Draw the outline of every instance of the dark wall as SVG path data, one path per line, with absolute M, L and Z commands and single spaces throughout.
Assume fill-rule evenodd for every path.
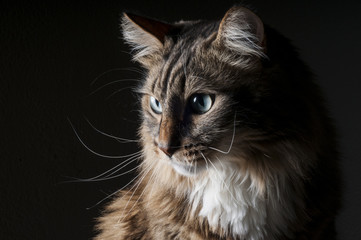
M 130 1 L 101 1 L 44 3 L 3 1 L 0 6 L 0 156 L 0 239 L 89 239 L 93 234 L 94 217 L 98 216 L 103 204 L 87 209 L 128 182 L 134 176 L 130 174 L 109 181 L 81 183 L 63 183 L 72 177 L 83 178 L 93 177 L 107 170 L 123 160 L 102 158 L 91 153 L 83 147 L 71 128 L 70 122 L 74 125 L 78 133 L 87 145 L 98 152 L 109 155 L 125 155 L 139 150 L 135 143 L 121 144 L 96 132 L 87 122 L 86 118 L 103 131 L 127 138 L 136 138 L 137 118 L 137 100 L 131 89 L 141 77 L 138 66 L 130 62 L 129 50 L 120 39 L 119 24 L 119 14 L 126 9 L 135 10 L 143 14 L 169 21 L 184 19 L 215 19 L 221 17 L 234 1 L 179 2 L 134 0 Z M 340 149 L 343 159 L 342 165 L 345 185 L 344 207 L 338 218 L 338 228 L 340 239 L 359 239 L 361 218 L 361 165 L 360 161 L 361 125 L 360 83 L 361 69 L 361 32 L 361 1 L 333 2 L 289 1 L 285 3 L 278 1 L 256 0 L 246 2 L 255 8 L 262 19 L 290 38 L 300 50 L 302 56 L 314 70 L 329 102 L 329 106 L 340 133 Z M 132 163 L 124 170 L 131 170 L 136 164 Z

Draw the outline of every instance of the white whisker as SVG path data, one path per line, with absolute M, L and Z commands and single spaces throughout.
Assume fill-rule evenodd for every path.
M 87 122 L 94 130 L 103 135 L 120 141 L 122 143 L 128 143 L 135 142 L 139 142 L 139 140 L 132 139 L 128 139 L 115 136 L 104 132 L 96 128 L 88 119 L 89 118 L 84 117 Z
M 234 120 L 234 124 L 232 137 L 230 145 L 227 151 L 223 151 L 214 147 L 208 147 L 209 149 L 217 151 L 224 154 L 228 154 L 231 150 L 234 142 L 235 133 L 236 129 L 236 115 L 235 113 Z
M 221 160 L 216 156 L 216 158 L 219 162 L 222 168 L 225 169 L 225 168 Z
M 133 185 L 132 188 L 129 189 L 125 195 L 127 195 L 131 190 L 132 192 L 132 193 L 129 199 L 123 209 L 122 214 L 120 219 L 119 217 L 118 223 L 123 220 L 125 216 L 124 217 L 124 213 L 130 202 L 140 185 L 148 173 L 150 172 L 151 168 L 152 167 L 148 167 L 148 168 L 142 177 L 137 184 Z M 134 186 L 135 188 L 133 191 Z
M 220 176 L 220 175 L 217 170 L 216 168 L 211 161 L 210 161 L 214 167 L 216 171 L 220 178 L 220 179 L 226 188 L 227 190 L 231 195 L 233 199 L 233 200 L 237 201 L 236 199 L 230 190 L 229 187 Z M 224 167 L 224 166 L 221 161 L 217 156 L 216 158 L 220 163 L 222 167 L 223 169 Z
M 200 152 L 202 156 L 205 160 L 205 161 L 210 163 L 213 167 L 219 178 L 219 179 L 226 188 L 226 189 L 230 194 L 233 199 L 233 200 L 237 202 L 236 198 L 234 196 L 230 190 L 228 186 L 224 181 L 222 177 L 216 167 L 212 162 L 211 160 L 207 159 L 201 151 Z
M 118 71 L 130 71 L 138 73 L 142 75 L 144 75 L 144 71 L 143 73 L 141 70 L 134 68 L 115 68 L 108 70 L 97 76 L 90 84 L 91 85 L 95 84 L 100 78 L 107 74 L 111 72 Z
M 111 175 L 107 176 L 104 178 L 99 179 L 91 180 L 91 182 L 99 181 L 103 181 L 113 179 L 127 174 L 137 169 L 138 168 L 140 167 L 138 166 L 135 167 L 129 170 L 116 175 L 112 175 L 114 174 L 113 172 Z M 116 172 L 119 170 L 115 171 Z
M 151 194 L 153 191 L 156 184 L 155 183 L 155 176 L 153 180 L 151 181 L 153 181 L 151 184 L 147 184 L 147 186 L 151 185 L 152 187 L 149 193 L 151 196 Z M 148 205 L 146 206 L 149 206 L 149 202 L 145 203 Z M 153 173 L 151 177 L 152 179 L 153 175 Z M 155 169 L 154 172 L 157 172 Z M 151 178 L 149 181 L 150 183 Z
M 137 166 L 129 170 L 116 175 L 114 175 L 115 173 L 119 171 L 127 165 L 136 160 L 138 159 L 134 159 L 134 160 L 130 162 L 124 166 L 118 169 L 112 173 L 102 178 L 86 179 L 80 179 L 79 182 L 97 182 L 104 181 L 116 178 L 127 174 L 139 168 L 139 166 Z
M 135 177 L 129 182 L 124 186 L 111 194 L 97 202 L 96 204 L 90 207 L 89 207 L 85 209 L 89 210 L 95 207 L 111 197 L 115 195 L 126 188 L 127 187 L 138 178 L 141 174 L 140 172 L 136 177 Z
M 203 153 L 199 150 L 200 153 L 204 159 L 206 163 L 206 167 L 208 171 L 209 170 L 208 166 L 208 162 L 206 158 Z
M 117 79 L 119 80 L 115 80 L 111 82 L 109 82 L 103 85 L 90 93 L 88 96 L 90 96 L 99 91 L 107 86 L 117 83 L 124 82 L 141 82 L 140 80 L 136 79 Z
M 129 155 L 114 156 L 101 154 L 95 151 L 88 147 L 80 137 L 75 128 L 71 122 L 69 118 L 68 119 L 68 120 L 76 136 L 80 142 L 87 150 L 96 155 L 104 158 L 113 159 L 117 159 L 129 157 L 133 156 L 137 153 L 127 154 Z
M 124 87 L 122 88 L 117 90 L 107 97 L 106 100 L 108 100 L 116 94 L 124 90 L 128 89 L 132 89 L 135 87 L 133 86 L 126 86 L 128 87 Z
M 144 187 L 144 188 L 141 194 L 140 194 L 135 202 L 127 213 L 127 214 L 123 216 L 123 217 L 120 221 L 120 222 L 124 220 L 124 219 L 134 208 L 137 204 L 138 202 L 144 194 L 146 190 L 146 187 Z M 154 170 L 149 180 L 150 181 L 152 180 L 156 172 Z M 135 189 L 134 192 L 136 191 Z M 154 187 L 154 184 L 153 185 Z M 119 221 L 118 222 L 119 224 Z
M 108 176 L 109 177 L 113 175 L 117 172 L 118 172 L 125 167 L 135 161 L 138 160 L 141 155 L 141 153 L 139 153 L 139 154 L 129 158 L 119 164 L 118 164 L 110 169 L 94 177 L 88 178 L 80 178 L 70 177 L 75 180 L 66 181 L 66 183 L 73 182 L 88 182 L 99 181 L 108 180 Z M 125 173 L 120 175 L 116 175 L 116 176 L 120 176 L 125 174 L 131 171 L 132 170 L 130 170 Z M 104 178 L 100 178 L 103 177 L 104 175 Z

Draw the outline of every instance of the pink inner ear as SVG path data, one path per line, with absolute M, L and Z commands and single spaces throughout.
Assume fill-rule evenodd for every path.
M 174 29 L 173 25 L 158 21 L 144 17 L 129 13 L 124 13 L 125 17 L 126 17 L 131 21 L 140 27 L 140 28 L 149 33 L 155 37 L 156 37 L 163 45 L 165 36 L 169 34 L 172 29 Z

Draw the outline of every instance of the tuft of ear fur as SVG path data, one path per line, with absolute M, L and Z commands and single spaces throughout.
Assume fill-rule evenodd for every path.
M 246 55 L 252 56 L 261 57 L 265 56 L 263 48 L 265 39 L 264 32 L 264 27 L 262 22 L 258 16 L 251 11 L 243 7 L 235 6 L 228 10 L 222 20 L 219 27 L 217 35 L 216 42 L 222 46 L 226 47 L 228 49 L 233 53 L 240 55 Z
M 166 36 L 172 32 L 175 27 L 173 25 L 151 19 L 133 14 L 129 13 L 123 13 L 122 22 L 121 26 L 123 30 L 123 37 L 126 41 L 132 48 L 134 52 L 133 57 L 134 60 L 137 61 L 146 66 L 150 65 L 154 61 L 157 56 L 160 56 Z

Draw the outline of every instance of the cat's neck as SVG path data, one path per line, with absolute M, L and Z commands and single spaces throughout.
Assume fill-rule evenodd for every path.
M 236 237 L 243 237 L 254 240 L 259 239 L 263 239 L 266 231 L 265 227 L 267 215 L 267 201 L 254 184 L 247 173 L 243 175 L 230 166 L 217 166 L 217 168 L 212 168 L 208 170 L 206 176 L 195 182 L 194 190 L 190 193 L 189 197 L 192 203 L 193 212 L 200 205 L 199 217 L 204 217 L 212 228 L 222 228 L 225 232 L 230 231 L 230 234 Z
M 179 175 L 170 167 L 163 166 L 161 178 L 153 181 L 150 179 L 147 189 L 148 198 L 154 203 L 154 199 L 158 198 L 160 202 L 163 201 L 162 206 L 168 206 L 160 209 L 155 206 L 151 206 L 152 209 L 157 209 L 157 211 L 168 211 L 163 215 L 167 216 L 171 211 L 174 216 L 174 209 L 178 210 L 183 219 L 202 222 L 206 221 L 212 231 L 218 233 L 251 240 L 258 240 L 263 239 L 267 234 L 267 239 L 273 239 L 269 229 L 277 229 L 285 232 L 286 230 L 282 229 L 286 219 L 280 210 L 285 208 L 292 212 L 293 206 L 288 206 L 282 195 L 283 190 L 280 190 L 277 182 L 266 187 L 266 189 L 260 189 L 262 185 L 247 172 L 241 173 L 237 167 L 231 165 L 225 166 L 224 164 L 211 167 L 199 176 L 188 179 Z M 160 181 L 163 183 L 159 186 L 155 186 L 154 181 Z M 173 195 L 166 200 L 165 196 Z

